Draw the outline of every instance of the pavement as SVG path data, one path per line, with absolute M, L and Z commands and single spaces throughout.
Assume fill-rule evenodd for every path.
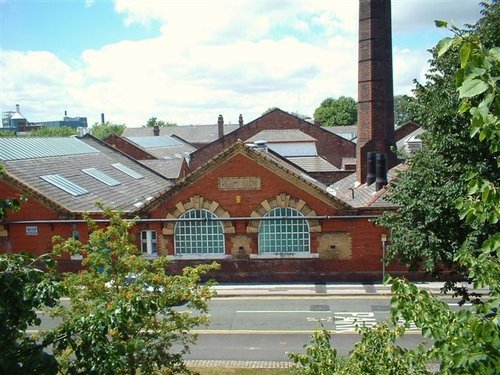
M 391 295 L 391 285 L 372 283 L 294 283 L 252 284 L 219 284 L 214 287 L 218 297 L 223 297 L 280 296 L 333 296 L 337 295 L 346 296 L 379 295 Z M 436 295 L 442 295 L 443 282 L 414 282 L 421 289 L 426 290 Z M 472 285 L 463 282 L 461 286 L 467 286 L 472 292 Z M 487 293 L 487 290 L 474 290 L 479 293 Z

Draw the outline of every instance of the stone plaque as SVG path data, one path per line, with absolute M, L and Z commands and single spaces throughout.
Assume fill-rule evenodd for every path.
M 261 181 L 260 177 L 218 177 L 218 186 L 219 190 L 225 191 L 232 190 L 261 190 Z

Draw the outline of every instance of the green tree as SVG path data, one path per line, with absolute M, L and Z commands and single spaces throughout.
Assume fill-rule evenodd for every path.
M 115 124 L 108 122 L 106 122 L 101 124 L 95 123 L 91 129 L 91 134 L 95 137 L 102 140 L 113 134 L 121 135 L 125 129 L 126 125 Z
M 152 127 L 156 126 L 163 127 L 173 126 L 177 126 L 177 124 L 175 123 L 170 122 L 166 122 L 162 120 L 158 120 L 156 117 L 152 117 L 147 120 L 146 127 Z
M 455 45 L 450 48 L 447 54 L 439 54 L 437 47 L 431 50 L 433 57 L 430 62 L 431 66 L 424 84 L 416 82 L 415 99 L 409 107 L 412 118 L 426 130 L 423 136 L 425 148 L 409 162 L 410 170 L 400 174 L 389 194 L 389 199 L 400 207 L 397 211 L 387 212 L 377 221 L 381 225 L 391 229 L 392 239 L 388 247 L 387 260 L 397 258 L 407 264 L 413 269 L 422 268 L 427 271 L 440 272 L 441 266 L 449 266 L 458 252 L 462 249 L 469 251 L 479 248 L 482 242 L 497 230 L 496 226 L 487 222 L 463 222 L 455 201 L 467 194 L 467 181 L 463 177 L 473 173 L 493 177 L 498 171 L 496 156 L 488 150 L 488 145 L 470 138 L 470 113 L 457 111 L 461 104 L 461 100 L 455 86 L 455 74 L 460 67 L 460 49 Z M 470 30 L 487 46 L 493 46 L 497 39 L 487 39 L 482 32 L 483 28 L 493 23 L 492 14 L 499 14 L 498 2 L 493 5 L 485 5 L 485 16 Z M 466 269 L 462 267 L 454 270 L 464 273 Z
M 314 120 L 319 122 L 323 126 L 355 125 L 357 122 L 357 104 L 355 100 L 350 97 L 341 96 L 337 99 L 331 97 L 323 100 L 319 107 L 314 111 Z
M 46 351 L 46 347 L 53 342 L 53 336 L 39 337 L 26 334 L 27 327 L 40 325 L 40 320 L 37 316 L 36 311 L 44 307 L 51 307 L 55 306 L 60 296 L 60 290 L 53 274 L 41 271 L 39 267 L 42 265 L 53 271 L 54 261 L 48 254 L 37 258 L 26 254 L 0 254 L 0 374 L 56 374 L 58 369 L 57 363 L 54 357 Z M 5 219 L 9 212 L 19 211 L 24 197 L 17 199 L 0 199 L 0 219 Z M 0 164 L 0 179 L 4 170 Z
M 15 131 L 7 130 L 9 131 L 1 130 L 0 131 L 0 137 L 15 137 L 16 135 Z
M 0 254 L 0 374 L 56 374 L 58 370 L 58 364 L 53 355 L 46 350 L 48 346 L 54 342 L 54 336 L 50 335 L 39 337 L 25 333 L 29 326 L 38 326 L 41 322 L 37 315 L 36 311 L 46 307 L 53 307 L 57 305 L 60 294 L 60 290 L 58 282 L 46 272 L 38 268 L 42 265 L 53 268 L 54 262 L 50 255 L 46 255 L 36 258 L 26 254 Z
M 411 108 L 415 100 L 415 98 L 411 96 L 405 95 L 395 95 L 394 98 L 394 115 L 395 125 L 398 126 L 402 125 L 410 121 L 413 121 L 411 110 L 412 112 Z
M 95 223 L 88 221 L 92 232 L 86 245 L 73 238 L 63 242 L 59 239 L 55 248 L 57 255 L 62 251 L 77 252 L 83 254 L 85 270 L 77 274 L 67 275 L 64 281 L 66 291 L 72 302 L 69 308 L 60 309 L 57 314 L 63 321 L 56 331 L 62 339 L 55 343 L 54 349 L 64 370 L 69 373 L 106 374 L 148 374 L 169 369 L 173 373 L 189 373 L 181 359 L 195 338 L 189 331 L 194 327 L 207 323 L 207 301 L 213 294 L 210 284 L 200 284 L 201 278 L 207 271 L 217 268 L 214 264 L 185 269 L 182 275 L 168 275 L 165 270 L 167 258 L 163 256 L 153 260 L 145 259 L 135 245 L 135 240 L 130 231 L 134 223 L 123 220 L 119 214 L 106 210 L 111 223 L 105 228 L 97 227 Z M 174 307 L 184 303 L 194 313 L 182 312 Z M 172 352 L 173 343 L 179 343 L 183 348 L 177 353 Z
M 30 132 L 29 135 L 33 137 L 66 137 L 70 136 L 77 135 L 77 130 L 74 128 L 68 126 L 54 127 L 43 126 Z

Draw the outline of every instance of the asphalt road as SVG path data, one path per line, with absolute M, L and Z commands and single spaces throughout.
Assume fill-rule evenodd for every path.
M 379 295 L 347 296 L 331 296 L 299 296 L 218 297 L 209 302 L 210 325 L 206 327 L 199 327 L 192 332 L 198 334 L 198 340 L 185 359 L 200 360 L 285 361 L 289 361 L 288 352 L 305 352 L 304 345 L 308 343 L 311 334 L 321 325 L 332 332 L 332 344 L 340 354 L 347 354 L 359 339 L 359 335 L 355 331 L 357 324 L 372 326 L 389 318 L 390 296 Z M 400 345 L 407 347 L 412 347 L 423 341 L 419 331 L 412 324 L 407 334 L 401 339 Z M 52 328 L 57 322 L 41 312 L 42 328 Z M 446 300 L 454 308 L 458 308 L 453 300 Z M 184 306 L 179 310 L 186 310 Z
M 210 302 L 211 323 L 208 327 L 196 329 L 195 332 L 199 334 L 197 344 L 192 347 L 191 353 L 185 359 L 209 360 L 287 361 L 289 352 L 305 352 L 304 345 L 308 343 L 312 333 L 321 325 L 332 332 L 332 345 L 341 354 L 347 354 L 359 340 L 359 336 L 355 331 L 357 324 L 372 326 L 389 318 L 390 296 L 329 296 L 327 297 L 271 297 L 217 298 Z M 407 347 L 413 347 L 424 341 L 418 329 L 412 323 L 407 333 L 398 344 Z M 453 308 L 458 308 L 454 302 L 450 301 Z

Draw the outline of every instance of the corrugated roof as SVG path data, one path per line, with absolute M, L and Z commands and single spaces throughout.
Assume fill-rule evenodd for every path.
M 39 158 L 59 156 L 77 155 L 86 154 L 98 153 L 99 151 L 76 138 L 72 137 L 54 137 L 40 138 L 2 137 L 0 140 L 0 160 L 4 161 L 11 160 L 18 160 Z

